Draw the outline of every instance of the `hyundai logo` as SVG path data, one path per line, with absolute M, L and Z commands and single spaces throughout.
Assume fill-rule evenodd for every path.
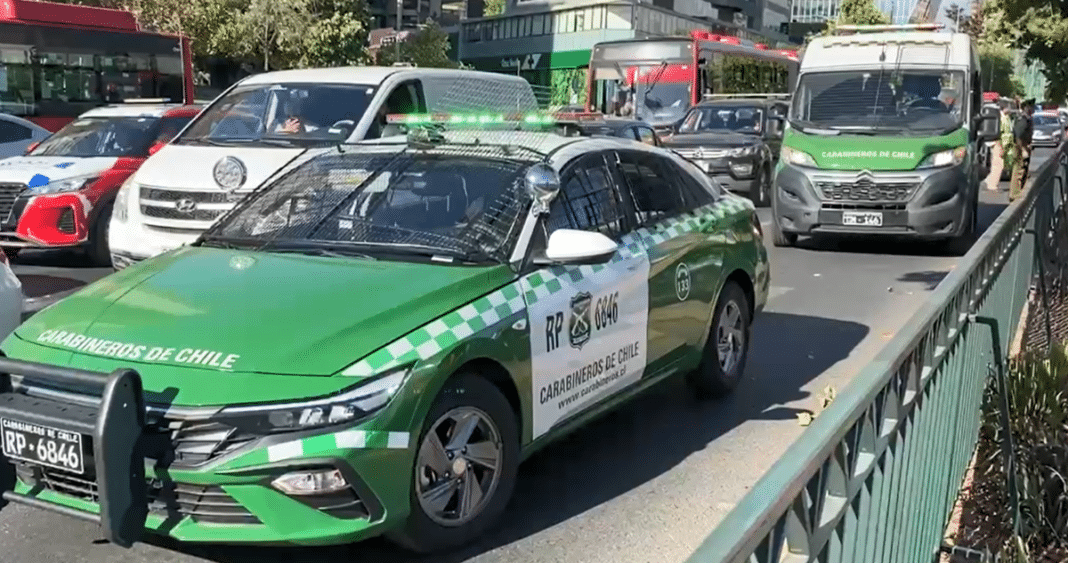
M 193 213 L 196 210 L 197 206 L 196 202 L 191 199 L 186 198 L 178 200 L 175 204 L 175 207 L 178 212 L 189 214 Z

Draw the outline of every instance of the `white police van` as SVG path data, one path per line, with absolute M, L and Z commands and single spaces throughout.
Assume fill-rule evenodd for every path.
M 539 104 L 529 83 L 517 76 L 466 70 L 395 67 L 346 67 L 279 71 L 249 76 L 220 95 L 170 143 L 158 150 L 123 186 L 116 199 L 108 236 L 113 265 L 118 269 L 191 242 L 247 194 L 310 149 L 381 137 L 388 128 L 386 114 L 408 113 L 509 112 L 537 110 Z

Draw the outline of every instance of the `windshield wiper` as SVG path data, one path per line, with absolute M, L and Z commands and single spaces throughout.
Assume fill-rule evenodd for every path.
M 463 251 L 457 249 L 412 243 L 373 243 L 360 241 L 352 244 L 366 247 L 380 249 L 384 252 L 393 252 L 399 254 L 426 256 L 432 258 L 449 258 L 471 263 L 500 262 L 502 261 L 484 252 L 475 250 Z
M 803 123 L 809 123 L 795 120 L 788 120 L 789 123 L 793 128 L 798 130 L 803 133 L 807 133 L 819 135 L 832 136 L 840 135 L 842 131 L 830 128 L 820 128 L 810 125 L 803 125 Z
M 341 258 L 362 258 L 372 260 L 377 260 L 374 256 L 352 249 L 343 244 L 318 243 L 314 242 L 290 242 L 269 243 L 257 249 L 264 252 L 279 253 L 296 253 L 314 256 Z

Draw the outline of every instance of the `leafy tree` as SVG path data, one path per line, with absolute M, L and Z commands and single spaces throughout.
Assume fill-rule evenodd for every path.
M 486 0 L 484 4 L 483 17 L 490 17 L 500 15 L 504 13 L 505 3 L 506 0 Z
M 301 66 L 321 67 L 358 65 L 368 63 L 369 57 L 366 49 L 369 17 L 366 0 L 317 0 L 311 5 L 312 15 L 312 23 L 304 36 L 304 47 L 300 61 Z
M 305 35 L 313 22 L 310 0 L 250 0 L 245 10 L 238 16 L 237 23 L 241 39 L 234 54 L 253 57 L 262 62 L 263 71 L 289 68 L 301 57 L 302 49 L 306 43 Z
M 963 31 L 961 28 L 965 26 L 964 22 L 968 16 L 963 8 L 958 3 L 953 3 L 946 7 L 944 11 L 946 19 L 952 22 L 952 28 L 954 32 Z
M 400 46 L 400 62 L 409 62 L 419 67 L 438 68 L 460 68 L 458 63 L 449 59 L 450 43 L 448 34 L 433 20 L 429 20 L 422 28 L 401 41 Z M 397 62 L 396 51 L 393 47 L 378 49 L 376 63 L 380 65 L 390 65 Z
M 979 51 L 982 74 L 982 86 L 985 91 L 995 91 L 1004 96 L 1011 97 L 1023 95 L 1024 88 L 1020 80 L 1013 76 L 1014 68 L 1014 52 L 1007 46 L 988 42 L 980 44 Z
M 1043 63 L 1047 80 L 1046 98 L 1055 101 L 1063 101 L 1068 95 L 1068 69 L 1065 64 L 1068 59 L 1068 4 L 1043 0 L 999 0 L 984 4 L 984 34 L 988 39 L 1026 50 L 1025 55 L 1028 60 Z
M 827 28 L 823 31 L 823 35 L 833 35 L 838 25 L 883 25 L 891 23 L 889 18 L 878 8 L 873 0 L 843 0 L 839 7 L 839 16 L 836 22 L 828 22 Z

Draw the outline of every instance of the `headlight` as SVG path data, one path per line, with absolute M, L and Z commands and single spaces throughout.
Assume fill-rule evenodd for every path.
M 731 157 L 739 157 L 748 156 L 752 155 L 756 153 L 758 149 L 756 145 L 750 145 L 750 146 L 732 149 L 729 151 L 728 155 Z
M 130 176 L 123 184 L 117 193 L 113 207 L 112 217 L 121 222 L 127 221 L 128 217 L 128 205 L 131 192 L 137 190 L 137 185 Z
M 30 188 L 30 192 L 36 195 L 69 192 L 76 191 L 95 181 L 99 177 L 95 176 L 84 176 L 61 180 L 57 180 L 46 184 Z
M 967 153 L 967 148 L 964 146 L 953 149 L 939 152 L 928 155 L 916 168 L 933 168 L 957 165 L 962 163 Z
M 346 391 L 338 396 L 297 403 L 237 406 L 222 409 L 216 416 L 234 421 L 237 426 L 268 431 L 295 430 L 331 425 L 359 419 L 385 407 L 403 384 L 411 370 L 411 365 L 374 378 Z
M 786 146 L 782 146 L 780 160 L 799 166 L 816 167 L 816 164 L 812 156 L 807 153 Z

